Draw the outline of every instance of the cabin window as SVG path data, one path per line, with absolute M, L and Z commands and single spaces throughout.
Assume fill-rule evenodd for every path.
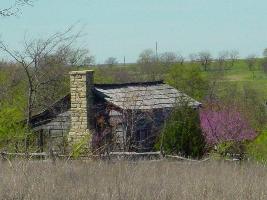
M 137 130 L 136 137 L 136 142 L 141 143 L 147 142 L 145 141 L 149 138 L 150 134 L 150 130 L 146 128 L 147 129 L 143 129 Z

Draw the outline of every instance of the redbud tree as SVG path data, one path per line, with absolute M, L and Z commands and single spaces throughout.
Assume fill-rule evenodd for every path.
M 200 111 L 200 121 L 203 135 L 204 135 L 207 144 L 212 145 L 218 144 L 224 142 L 240 142 L 253 139 L 257 136 L 256 132 L 250 125 L 245 117 L 239 110 L 237 106 L 231 105 L 223 105 L 222 103 L 218 103 L 215 105 L 210 103 L 205 106 Z

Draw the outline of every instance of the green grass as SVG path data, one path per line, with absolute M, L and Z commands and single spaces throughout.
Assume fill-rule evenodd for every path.
M 267 97 L 267 74 L 263 72 L 263 71 L 261 67 L 261 60 L 259 59 L 255 65 L 253 71 L 250 71 L 245 61 L 244 60 L 240 60 L 235 63 L 234 66 L 224 70 L 224 71 L 211 70 L 206 72 L 203 71 L 202 74 L 208 78 L 213 77 L 218 77 L 220 81 L 224 82 L 223 83 L 222 85 L 232 85 L 236 84 L 240 88 L 245 85 L 248 85 L 256 90 L 261 94 L 262 94 L 263 99 Z M 211 65 L 211 69 L 215 68 Z
M 267 162 L 267 130 L 266 130 L 256 138 L 252 143 L 248 145 L 248 152 L 249 156 L 253 158 L 258 161 L 265 163 Z

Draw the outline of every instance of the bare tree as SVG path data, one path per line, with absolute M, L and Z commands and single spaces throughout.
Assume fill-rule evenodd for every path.
M 159 125 L 163 125 L 158 121 L 164 122 L 166 115 L 164 108 L 163 110 L 158 109 L 156 113 L 152 108 L 147 108 L 147 106 L 144 102 L 146 97 L 150 92 L 148 88 L 144 87 L 141 91 L 135 90 L 130 91 L 127 93 L 123 93 L 119 98 L 123 101 L 122 107 L 123 109 L 118 110 L 116 115 L 117 119 L 113 124 L 113 132 L 114 142 L 119 140 L 122 145 L 122 149 L 125 151 L 137 151 L 152 150 L 150 149 L 155 141 L 154 139 L 158 136 L 160 131 L 162 127 L 159 127 Z
M 95 59 L 94 56 L 90 55 L 90 53 L 88 49 L 81 48 L 77 48 L 61 46 L 57 51 L 55 55 L 55 57 L 63 59 L 65 59 L 66 60 L 61 60 L 64 65 L 73 67 L 78 66 L 86 65 L 88 66 L 93 64 Z
M 246 60 L 245 60 L 247 64 L 248 68 L 250 71 L 254 71 L 255 69 L 256 59 L 256 55 L 252 54 L 248 56 L 247 56 Z
M 27 78 L 28 86 L 27 105 L 26 124 L 29 128 L 31 124 L 31 118 L 33 114 L 34 107 L 37 101 L 37 95 L 40 88 L 43 88 L 44 85 L 50 84 L 58 80 L 58 76 L 48 76 L 49 74 L 51 75 L 43 63 L 44 59 L 57 52 L 58 48 L 62 48 L 62 46 L 69 47 L 73 44 L 80 35 L 80 33 L 76 34 L 72 34 L 73 26 L 63 32 L 59 32 L 52 35 L 46 39 L 40 39 L 27 41 L 26 39 L 24 42 L 24 49 L 20 52 L 11 50 L 4 42 L 0 42 L 0 50 L 6 53 L 15 61 L 16 61 L 23 70 Z M 29 140 L 28 142 L 28 133 L 25 136 L 25 149 L 28 153 Z
M 179 53 L 177 56 L 177 62 L 181 63 L 179 64 L 182 65 L 183 65 L 185 60 L 185 57 L 181 54 Z
M 169 65 L 174 63 L 177 62 L 177 57 L 175 53 L 173 52 L 164 52 L 166 53 L 162 53 L 160 56 L 160 62 L 164 64 L 165 66 L 169 66 Z
M 0 8 L 0 16 L 8 16 L 17 15 L 19 11 L 20 11 L 23 6 L 28 5 L 32 5 L 33 0 L 14 0 L 13 4 L 10 4 L 10 6 L 6 8 Z
M 150 64 L 156 62 L 157 58 L 156 59 L 156 55 L 152 49 L 147 49 L 141 52 L 137 61 L 140 64 Z
M 228 58 L 229 54 L 229 52 L 227 51 L 223 51 L 219 53 L 218 56 L 217 60 L 219 67 L 220 70 L 224 71 L 227 63 L 226 62 Z
M 121 101 L 122 105 L 119 107 L 110 104 L 104 105 L 103 104 L 95 105 L 96 125 L 96 132 L 94 135 L 93 144 L 95 152 L 100 154 L 104 153 L 108 155 L 111 150 L 116 151 L 122 151 L 141 150 L 141 144 L 145 141 L 140 141 L 149 139 L 145 133 L 142 137 L 137 138 L 137 134 L 142 134 L 137 130 L 144 129 L 147 124 L 141 124 L 145 119 L 146 123 L 150 119 L 149 115 L 150 111 L 145 111 L 141 109 L 144 105 L 140 100 L 142 101 L 142 96 L 137 90 L 129 91 L 122 93 L 118 93 L 117 96 Z M 144 93 L 147 91 L 141 91 Z
M 92 55 L 86 55 L 82 62 L 82 65 L 86 66 L 90 66 L 95 64 L 95 57 Z
M 140 67 L 142 77 L 143 76 L 145 76 L 144 79 L 156 80 L 157 79 L 162 76 L 163 72 L 164 69 L 165 71 L 165 67 L 162 67 L 162 66 L 157 57 L 155 53 L 152 49 L 147 49 L 141 52 L 137 61 Z
M 198 55 L 193 53 L 188 55 L 190 62 L 194 63 L 195 62 L 198 60 Z
M 158 137 L 160 132 L 163 127 L 164 122 L 170 111 L 170 109 L 161 108 L 153 109 L 152 105 L 148 105 L 146 101 L 146 97 L 152 94 L 150 89 L 146 86 L 139 86 L 135 88 L 132 87 L 127 89 L 123 92 L 115 94 L 119 101 L 120 106 L 116 106 L 113 104 L 108 103 L 104 105 L 103 104 L 95 105 L 96 121 L 96 134 L 94 135 L 93 144 L 96 153 L 104 153 L 109 154 L 110 150 L 115 151 L 150 151 L 154 146 L 156 137 Z
M 247 63 L 249 71 L 253 72 L 252 73 L 252 79 L 256 78 L 255 77 L 255 73 L 257 61 L 256 55 L 252 54 L 250 55 L 248 55 L 245 61 Z
M 209 66 L 210 65 L 212 61 L 212 57 L 210 53 L 206 51 L 202 51 L 204 52 L 201 52 L 198 54 L 199 58 L 199 60 L 204 69 L 204 71 L 207 71 Z
M 113 66 L 117 64 L 118 64 L 118 62 L 116 58 L 114 57 L 110 57 L 106 59 L 105 64 L 107 64 L 109 66 Z
M 238 60 L 239 52 L 235 50 L 233 50 L 229 52 L 229 57 L 231 65 L 232 68 L 237 60 Z
M 263 73 L 267 73 L 267 48 L 265 48 L 263 52 L 263 59 L 261 63 L 263 71 L 265 72 Z
M 266 58 L 267 58 L 267 48 L 265 48 L 263 52 L 263 57 Z
M 182 65 L 183 65 L 185 59 L 182 54 L 178 53 L 180 54 L 177 54 L 173 52 L 164 52 L 166 53 L 162 53 L 160 56 L 160 62 L 168 66 L 171 64 L 179 62 L 178 63 Z M 153 61 L 153 57 L 151 57 L 152 59 Z

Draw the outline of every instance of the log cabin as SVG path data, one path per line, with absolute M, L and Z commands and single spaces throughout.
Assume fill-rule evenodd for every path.
M 108 144 L 109 151 L 132 151 L 141 152 L 153 150 L 155 140 L 160 133 L 166 120 L 170 114 L 173 108 L 183 101 L 187 101 L 189 105 L 195 108 L 199 108 L 201 103 L 172 87 L 162 81 L 126 83 L 120 84 L 94 84 L 94 71 L 90 70 L 84 71 L 74 71 L 70 72 L 70 93 L 56 102 L 47 109 L 31 118 L 31 123 L 33 130 L 39 134 L 39 145 L 45 150 L 52 147 L 55 151 L 64 152 L 65 144 L 77 141 L 86 136 L 91 136 L 90 143 L 94 149 L 100 148 L 104 144 Z

